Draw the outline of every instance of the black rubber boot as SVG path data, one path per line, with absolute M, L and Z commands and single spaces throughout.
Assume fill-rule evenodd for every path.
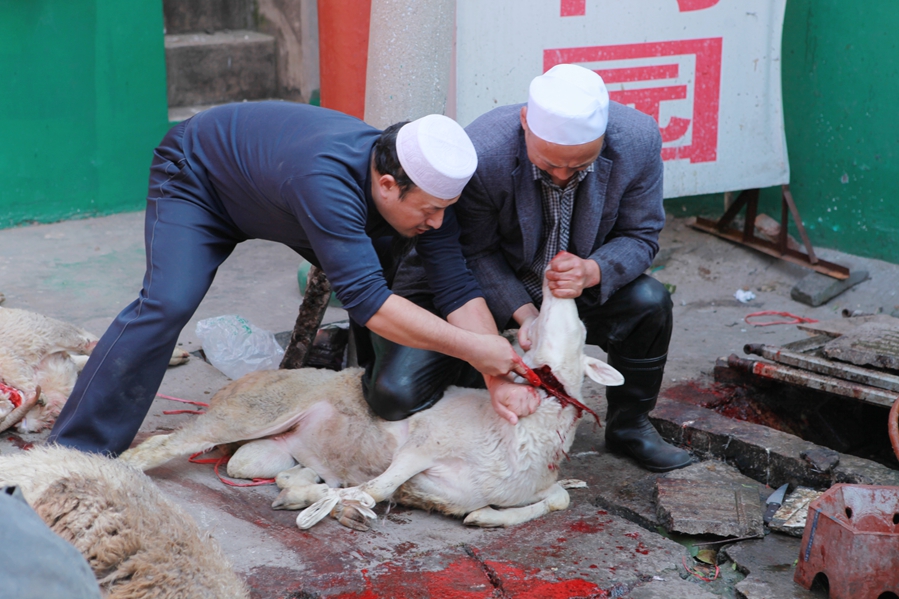
M 653 472 L 665 472 L 687 466 L 692 460 L 690 454 L 665 442 L 649 420 L 647 415 L 654 408 L 661 385 L 666 357 L 636 360 L 624 358 L 610 353 L 608 363 L 618 370 L 625 377 L 625 383 L 620 386 L 607 388 L 608 411 L 605 433 L 606 447 L 611 452 L 632 457 L 644 468 Z

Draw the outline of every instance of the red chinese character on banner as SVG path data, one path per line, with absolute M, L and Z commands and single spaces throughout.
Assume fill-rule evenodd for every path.
M 561 0 L 560 7 L 560 16 L 564 17 L 573 16 L 586 16 L 586 0 Z M 677 0 L 679 12 L 685 12 L 703 10 L 711 7 L 717 4 L 720 0 Z
M 587 66 L 602 76 L 614 101 L 631 106 L 651 116 L 659 123 L 663 141 L 662 160 L 689 159 L 691 163 L 716 161 L 717 155 L 717 141 L 722 44 L 722 37 L 690 40 L 544 50 L 544 71 L 558 64 L 569 63 Z M 663 126 L 663 109 L 667 117 Z

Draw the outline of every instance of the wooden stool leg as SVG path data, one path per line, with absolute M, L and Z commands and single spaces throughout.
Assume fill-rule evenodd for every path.
M 303 367 L 307 361 L 309 350 L 320 326 L 327 308 L 331 293 L 331 285 L 324 272 L 315 266 L 311 266 L 308 279 L 308 283 L 291 338 L 280 365 L 280 369 L 295 369 Z

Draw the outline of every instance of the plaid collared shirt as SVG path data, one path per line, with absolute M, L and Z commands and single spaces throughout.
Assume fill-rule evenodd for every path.
M 539 181 L 541 187 L 543 219 L 543 234 L 540 246 L 533 262 L 523 277 L 522 281 L 538 309 L 542 302 L 542 282 L 545 268 L 558 252 L 568 250 L 570 227 L 573 211 L 576 191 L 581 181 L 594 170 L 592 163 L 585 169 L 576 173 L 564 188 L 553 183 L 550 175 L 531 164 L 534 181 Z

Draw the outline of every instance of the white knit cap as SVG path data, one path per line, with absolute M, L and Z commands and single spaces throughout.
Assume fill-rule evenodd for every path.
M 609 95 L 602 78 L 592 70 L 569 64 L 558 64 L 542 75 L 535 77 L 530 84 L 526 118 L 529 129 L 538 137 L 548 142 L 563 145 L 577 145 L 592 142 L 605 133 L 608 119 Z
M 474 146 L 463 128 L 451 118 L 433 113 L 402 126 L 397 134 L 396 145 L 398 158 L 405 172 L 414 183 L 425 192 L 439 199 L 448 200 L 458 197 L 472 176 L 477 166 L 477 156 Z

